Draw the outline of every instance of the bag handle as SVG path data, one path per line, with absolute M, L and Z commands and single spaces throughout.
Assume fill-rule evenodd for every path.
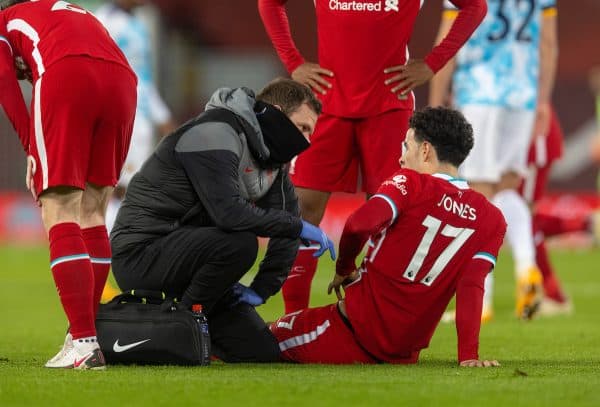
M 134 289 L 127 292 L 124 292 L 114 297 L 110 302 L 115 303 L 132 302 L 147 303 L 162 304 L 166 299 L 166 294 L 163 292 L 155 290 L 138 289 Z

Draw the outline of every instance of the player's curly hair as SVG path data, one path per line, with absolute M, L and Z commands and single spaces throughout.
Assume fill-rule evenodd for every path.
M 277 78 L 265 86 L 256 96 L 256 100 L 262 101 L 274 105 L 280 106 L 282 111 L 288 116 L 299 108 L 303 103 L 307 103 L 310 108 L 318 115 L 321 113 L 322 106 L 320 101 L 316 97 L 310 88 L 300 83 L 290 79 L 282 78 Z
M 30 0 L 0 0 L 0 10 L 3 10 L 16 4 L 25 2 Z
M 451 109 L 443 107 L 427 107 L 413 113 L 409 121 L 409 127 L 414 130 L 415 140 L 418 142 L 428 141 L 434 147 L 438 158 L 442 162 L 449 163 L 457 167 L 464 161 L 474 144 L 473 131 L 471 124 L 467 121 L 461 112 Z

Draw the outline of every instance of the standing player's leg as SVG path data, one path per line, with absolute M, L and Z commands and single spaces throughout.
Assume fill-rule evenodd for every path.
M 93 303 L 93 281 L 92 266 L 79 223 L 82 191 L 71 187 L 54 187 L 47 190 L 40 196 L 43 222 L 49 236 L 51 269 L 60 299 L 69 323 L 69 330 L 63 349 L 47 363 L 45 367 L 71 368 L 76 367 L 97 369 L 104 367 L 104 362 L 96 341 L 95 318 Z
M 94 281 L 93 295 L 94 315 L 96 315 L 102 294 L 109 272 L 111 264 L 111 249 L 106 226 L 105 225 L 105 216 L 106 210 L 113 188 L 109 186 L 102 186 L 88 183 L 86 189 L 83 193 L 81 205 L 81 225 L 83 238 L 89 253 L 93 271 Z
M 353 120 L 330 116 L 323 113 L 319 118 L 315 131 L 310 140 L 311 144 L 310 148 L 297 157 L 290 170 L 290 175 L 298 195 L 302 218 L 315 225 L 319 225 L 323 217 L 331 192 L 336 191 L 355 192 L 357 179 L 357 156 L 353 132 Z M 312 255 L 318 250 L 317 246 L 306 247 L 301 245 L 289 275 L 282 288 L 286 314 L 309 306 L 311 284 L 318 265 L 318 259 Z
M 81 189 L 88 188 L 85 192 L 80 192 L 76 210 L 78 224 L 70 223 L 68 231 L 62 222 L 50 229 L 50 235 L 58 226 L 62 227 L 58 239 L 62 239 L 56 250 L 62 247 L 85 254 L 86 261 L 79 264 L 79 276 L 74 278 L 81 280 L 85 277 L 85 282 L 79 282 L 78 287 L 70 290 L 77 291 L 85 303 L 78 312 L 85 313 L 85 331 L 77 327 L 69 317 L 72 343 L 67 339 L 62 351 L 45 365 L 49 367 L 71 367 L 81 369 L 104 369 L 105 363 L 95 336 L 95 315 L 99 294 L 98 286 L 104 285 L 110 262 L 110 249 L 104 224 L 107 200 L 120 171 L 127 153 L 135 113 L 136 93 L 135 76 L 123 66 L 103 61 L 85 57 L 73 57 L 56 63 L 43 75 L 48 84 L 46 99 L 53 102 L 46 108 L 48 122 L 72 136 L 62 138 L 62 143 L 47 141 L 46 148 L 55 155 L 61 157 L 60 165 L 49 171 L 51 180 L 46 182 L 54 183 L 58 179 L 65 179 L 67 183 Z M 51 235 L 51 256 L 59 255 L 68 261 L 54 261 L 53 273 L 66 275 L 63 264 L 67 264 L 84 255 L 75 256 L 60 252 L 53 254 Z M 57 282 L 62 300 L 64 294 L 61 285 L 69 286 L 65 278 L 59 277 L 62 282 Z M 90 250 L 94 255 L 94 264 L 90 259 Z M 64 100 L 63 104 L 56 103 L 57 100 Z M 69 270 L 72 276 L 75 270 Z
M 96 339 L 93 305 L 93 274 L 88 251 L 84 241 L 80 225 L 81 217 L 81 204 L 90 155 L 90 149 L 96 111 L 94 98 L 91 93 L 94 89 L 88 78 L 86 66 L 80 65 L 76 59 L 68 58 L 53 64 L 34 85 L 32 110 L 33 132 L 31 151 L 36 163 L 36 171 L 33 177 L 36 191 L 40 198 L 43 222 L 49 237 L 51 269 L 58 293 L 70 326 L 63 348 L 46 366 L 83 369 L 103 369 L 105 364 Z
M 545 241 L 548 232 L 567 232 L 562 230 L 565 222 L 555 217 L 548 217 L 537 213 L 537 202 L 545 195 L 551 167 L 554 161 L 561 157 L 562 149 L 562 131 L 555 112 L 553 110 L 548 134 L 543 137 L 536 137 L 531 144 L 528 156 L 529 170 L 520 188 L 520 192 L 530 205 L 533 215 L 533 231 L 536 255 L 536 261 L 543 278 L 544 298 L 540 306 L 539 314 L 549 316 L 560 314 L 570 314 L 573 309 L 571 301 L 565 296 L 558 278 L 555 273 L 546 248 Z M 585 228 L 583 222 L 577 227 L 580 231 Z M 552 225 L 552 230 L 547 230 L 547 224 Z
M 542 298 L 542 277 L 535 260 L 536 256 L 531 215 L 528 205 L 518 191 L 523 176 L 527 175 L 527 154 L 529 149 L 535 115 L 535 111 L 502 109 L 499 131 L 501 143 L 497 145 L 497 160 L 502 176 L 493 199 L 494 204 L 501 210 L 507 223 L 507 240 L 512 250 L 515 266 L 516 286 L 516 313 L 519 318 L 530 320 L 537 311 Z

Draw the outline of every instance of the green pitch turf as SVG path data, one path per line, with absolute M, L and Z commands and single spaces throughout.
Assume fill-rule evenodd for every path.
M 510 259 L 505 253 L 501 258 L 496 271 L 496 318 L 482 328 L 480 353 L 483 358 L 498 358 L 503 367 L 492 369 L 464 369 L 456 366 L 456 338 L 454 325 L 440 325 L 428 349 L 423 351 L 419 364 L 414 366 L 366 366 L 234 365 L 216 364 L 203 368 L 161 367 L 111 367 L 103 372 L 56 371 L 43 368 L 45 361 L 55 354 L 64 337 L 65 321 L 48 268 L 46 248 L 0 248 L 0 406 L 100 405 L 105 406 L 135 405 L 156 406 L 286 406 L 404 405 L 459 406 L 600 406 L 600 251 L 564 251 L 552 253 L 559 273 L 575 305 L 575 315 L 522 323 L 513 318 L 513 276 Z M 313 286 L 313 305 L 322 305 L 334 301 L 324 293 L 333 271 L 332 262 L 323 260 Z M 282 310 L 281 299 L 277 297 L 259 308 L 266 319 L 272 319 L 280 315 Z

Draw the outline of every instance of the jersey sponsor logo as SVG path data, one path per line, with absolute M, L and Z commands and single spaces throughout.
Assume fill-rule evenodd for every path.
M 399 10 L 398 4 L 398 0 L 385 0 L 385 4 L 384 11 L 394 11 L 398 12 Z
M 408 194 L 406 185 L 405 184 L 407 180 L 406 176 L 404 175 L 395 175 L 391 180 L 387 180 L 383 182 L 383 185 L 391 185 L 398 189 L 402 194 L 402 195 L 406 195 Z
M 146 342 L 150 341 L 150 339 L 148 339 L 132 343 L 125 345 L 120 345 L 119 343 L 119 339 L 117 339 L 114 344 L 113 347 L 113 351 L 117 353 L 120 353 L 129 350 L 142 344 Z
M 465 203 L 460 203 L 445 194 L 437 204 L 438 207 L 441 207 L 448 212 L 452 213 L 464 219 L 471 220 L 473 221 L 477 219 L 476 209 Z
M 354 0 L 352 1 L 330 0 L 329 3 L 329 9 L 336 11 L 356 11 L 379 12 L 383 10 L 384 12 L 388 12 L 392 11 L 399 12 L 399 0 L 384 0 L 377 2 L 372 3 L 370 2 L 363 2 Z

